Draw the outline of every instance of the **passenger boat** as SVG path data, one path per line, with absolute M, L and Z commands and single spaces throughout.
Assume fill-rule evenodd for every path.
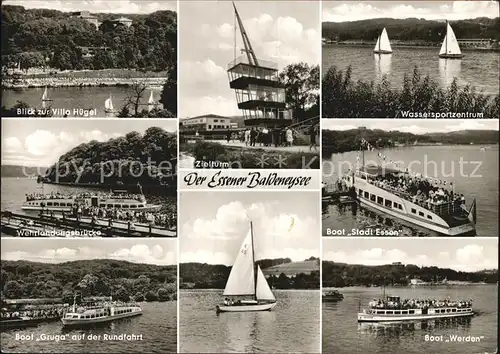
M 429 199 L 425 200 L 420 199 L 420 195 L 425 198 L 425 194 L 411 194 L 406 191 L 394 189 L 390 184 L 401 179 L 407 181 L 417 181 L 416 175 L 404 170 L 377 165 L 364 166 L 364 149 L 362 149 L 362 164 L 358 165 L 355 171 L 350 171 L 342 177 L 342 183 L 355 194 L 360 204 L 367 206 L 401 220 L 436 232 L 442 235 L 450 236 L 471 235 L 475 236 L 476 224 L 476 202 L 475 198 L 469 210 L 465 204 L 465 198 L 461 199 L 456 198 L 454 191 L 449 192 L 451 197 L 449 201 L 434 202 Z M 428 189 L 433 186 L 433 182 L 424 176 L 418 176 L 418 184 L 424 186 Z M 362 143 L 367 144 L 366 140 L 362 139 Z M 445 187 L 440 187 L 443 191 Z
M 335 290 L 331 291 L 323 292 L 322 295 L 322 301 L 325 302 L 337 302 L 343 300 L 344 298 L 343 294 Z
M 88 325 L 92 325 L 135 316 L 142 315 L 142 310 L 140 306 L 133 304 L 118 304 L 114 303 L 110 304 L 85 303 L 79 310 L 74 303 L 71 310 L 65 313 L 61 320 L 64 327 L 80 327 Z
M 259 265 L 255 265 L 253 238 L 253 232 L 252 223 L 250 223 L 250 229 L 241 246 L 232 268 L 223 294 L 226 298 L 223 303 L 216 306 L 216 313 L 227 312 L 240 312 L 271 311 L 276 305 L 276 300 Z M 241 299 L 234 301 L 232 297 L 244 297 L 247 299 Z
M 154 205 L 148 204 L 143 194 L 131 195 L 126 191 L 122 190 L 117 190 L 107 194 L 103 193 L 84 193 L 68 195 L 58 194 L 46 195 L 38 196 L 34 198 L 27 196 L 21 208 L 24 210 L 64 212 L 71 212 L 75 207 L 82 206 L 108 208 L 120 209 L 134 211 L 152 211 L 161 209 L 161 205 Z
M 358 313 L 358 322 L 387 322 L 402 321 L 425 320 L 430 320 L 447 318 L 468 317 L 475 315 L 468 301 L 467 306 L 449 306 L 429 307 L 419 308 L 389 307 L 384 306 L 379 308 L 373 306 Z M 387 303 L 401 303 L 400 298 L 395 296 L 387 296 Z

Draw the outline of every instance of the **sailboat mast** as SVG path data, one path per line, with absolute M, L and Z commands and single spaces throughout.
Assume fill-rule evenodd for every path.
M 255 265 L 254 247 L 253 234 L 253 225 L 251 220 L 250 222 L 250 231 L 252 250 L 252 261 L 254 272 L 254 298 L 256 301 L 257 285 L 257 273 Z

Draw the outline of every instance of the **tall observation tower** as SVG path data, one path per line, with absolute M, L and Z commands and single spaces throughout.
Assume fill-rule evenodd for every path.
M 228 64 L 227 70 L 230 84 L 230 88 L 235 90 L 238 108 L 242 110 L 244 121 L 246 126 L 263 126 L 271 128 L 287 126 L 292 124 L 292 111 L 286 109 L 285 98 L 285 86 L 278 79 L 278 67 L 277 63 L 262 60 L 257 58 L 253 49 L 235 5 L 233 1 L 235 16 L 235 57 L 233 61 Z M 244 49 L 241 49 L 242 55 L 236 58 L 236 28 L 238 28 L 242 38 Z

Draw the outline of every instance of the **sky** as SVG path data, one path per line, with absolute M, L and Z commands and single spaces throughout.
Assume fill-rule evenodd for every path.
M 138 0 L 75 0 L 71 1 L 49 0 L 4 0 L 1 5 L 15 5 L 22 6 L 29 9 L 39 9 L 37 8 L 52 9 L 66 12 L 87 11 L 94 13 L 99 13 L 146 14 L 161 10 L 169 10 L 176 11 L 177 7 L 177 1 L 168 1 L 160 0 L 156 1 Z
M 180 263 L 193 262 L 232 265 L 244 239 L 249 230 L 249 219 L 252 219 L 256 260 L 263 259 L 289 258 L 293 261 L 302 261 L 312 256 L 319 257 L 320 213 L 318 192 L 261 192 L 256 191 L 246 192 L 180 192 L 179 211 Z
M 127 261 L 135 263 L 142 263 L 158 265 L 177 265 L 177 239 L 126 239 L 122 238 L 109 240 L 105 239 L 25 239 L 1 238 L 1 257 L 2 261 L 8 260 L 12 261 L 21 260 L 46 263 L 57 263 L 80 260 L 105 259 L 110 259 Z
M 407 132 L 415 134 L 422 134 L 434 132 L 448 132 L 464 130 L 499 130 L 499 120 L 473 120 L 451 119 L 444 120 L 442 119 L 433 120 L 425 119 L 402 119 L 398 120 L 392 119 L 323 119 L 321 123 L 321 128 L 327 130 L 334 130 L 338 131 L 356 129 L 360 127 L 365 127 L 368 129 L 379 129 L 387 131 L 396 131 Z
M 155 126 L 160 127 L 167 131 L 173 132 L 177 131 L 177 121 L 168 119 L 149 120 L 130 120 L 126 121 L 113 119 L 90 120 L 86 119 L 29 119 L 9 119 L 1 118 L 2 138 L 1 165 L 18 165 L 30 167 L 47 167 L 57 161 L 61 155 L 82 143 L 86 143 L 95 140 L 103 142 L 126 134 L 133 131 L 143 134 L 147 128 Z
M 495 18 L 499 16 L 499 3 L 495 1 L 408 1 L 404 2 L 398 1 L 322 1 L 322 22 L 345 22 L 378 18 L 394 18 L 398 19 L 409 18 L 417 18 L 431 20 L 441 20 L 446 19 L 451 21 L 483 17 Z
M 216 114 L 225 116 L 242 115 L 237 107 L 235 92 L 230 89 L 226 69 L 228 63 L 234 60 L 235 17 L 231 1 L 181 1 L 179 8 L 179 88 L 180 94 L 179 117 L 184 118 L 207 114 Z M 311 65 L 319 65 L 321 55 L 320 30 L 320 9 L 319 1 L 237 1 L 236 5 L 246 31 L 258 59 L 277 62 L 280 70 L 290 63 L 305 62 Z M 241 56 L 242 40 L 238 30 L 236 57 Z
M 498 240 L 494 238 L 450 238 L 446 239 L 436 238 L 372 238 L 368 239 L 362 238 L 323 238 L 323 260 L 349 264 L 380 265 L 390 264 L 394 262 L 400 262 L 404 264 L 412 264 L 420 267 L 425 266 L 436 266 L 444 268 L 449 268 L 459 271 L 477 271 L 487 269 L 498 269 Z

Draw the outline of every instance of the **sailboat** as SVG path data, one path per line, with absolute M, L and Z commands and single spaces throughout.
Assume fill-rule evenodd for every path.
M 45 88 L 44 92 L 42 96 L 42 100 L 43 102 L 48 101 L 54 101 L 48 97 L 48 90 L 46 85 Z
M 232 268 L 223 294 L 226 298 L 224 303 L 216 306 L 217 313 L 224 312 L 240 312 L 269 311 L 276 306 L 276 300 L 259 265 L 255 265 L 252 222 L 250 222 L 250 229 L 241 246 Z M 234 301 L 233 297 L 251 297 L 251 300 L 240 300 Z
M 390 43 L 386 29 L 384 28 L 381 34 L 378 38 L 374 49 L 374 53 L 377 54 L 390 54 L 392 53 L 392 49 Z
M 148 112 L 149 112 L 155 108 L 155 104 L 154 97 L 152 89 L 150 92 L 150 96 L 148 102 Z
M 109 98 L 105 100 L 105 113 L 115 113 L 112 101 L 111 93 Z
M 459 59 L 463 57 L 463 56 L 460 50 L 459 45 L 452 28 L 448 22 L 446 24 L 447 28 L 446 35 L 443 41 L 439 54 L 439 58 L 454 59 Z

